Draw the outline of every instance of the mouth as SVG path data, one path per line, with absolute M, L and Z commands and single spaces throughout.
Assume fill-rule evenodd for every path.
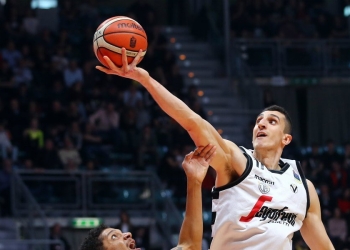
M 259 138 L 265 137 L 268 135 L 264 132 L 258 132 L 256 137 Z

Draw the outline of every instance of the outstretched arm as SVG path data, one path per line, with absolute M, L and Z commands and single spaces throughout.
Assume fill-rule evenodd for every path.
M 204 157 L 199 156 L 194 152 L 189 153 L 185 158 L 182 165 L 186 173 L 187 179 L 187 191 L 186 208 L 185 217 L 180 232 L 178 246 L 172 249 L 175 250 L 199 250 L 201 249 L 203 233 L 202 204 L 201 186 L 207 172 L 209 165 L 215 154 L 216 147 L 212 145 L 208 145 L 204 148 L 199 149 L 203 152 Z
M 228 144 L 219 134 L 214 127 L 194 112 L 183 102 L 171 93 L 148 74 L 148 72 L 143 69 L 136 66 L 140 58 L 140 52 L 135 58 L 133 62 L 129 65 L 127 61 L 125 49 L 123 47 L 122 52 L 123 67 L 119 68 L 114 65 L 112 61 L 107 57 L 103 59 L 108 63 L 109 69 L 99 66 L 95 67 L 98 69 L 108 74 L 113 74 L 135 80 L 139 82 L 144 86 L 164 112 L 165 112 L 179 123 L 183 128 L 187 130 L 197 147 L 204 146 L 210 143 L 217 146 L 217 155 L 213 160 L 212 165 L 218 173 L 226 171 L 228 166 L 235 168 L 231 170 L 237 171 L 238 175 L 243 173 L 245 167 L 246 159 L 240 151 L 238 147 L 233 143 Z
M 324 226 L 321 219 L 321 213 L 320 204 L 317 193 L 314 186 L 311 181 L 307 180 L 308 190 L 309 188 L 310 202 L 310 207 L 308 211 L 307 216 L 303 222 L 303 225 L 300 230 L 303 238 L 307 244 L 311 249 L 320 250 L 334 250 L 334 247 L 331 242 L 328 236 Z

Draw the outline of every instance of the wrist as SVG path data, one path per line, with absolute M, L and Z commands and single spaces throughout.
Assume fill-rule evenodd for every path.
M 202 186 L 203 181 L 201 181 L 197 179 L 193 178 L 187 178 L 187 183 L 188 187 L 193 187 Z
M 141 83 L 143 86 L 143 84 L 147 84 L 148 81 L 149 83 L 150 78 L 151 78 L 149 74 L 146 70 L 139 68 L 139 79 L 136 80 Z

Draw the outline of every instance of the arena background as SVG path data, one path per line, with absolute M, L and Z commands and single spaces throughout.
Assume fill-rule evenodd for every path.
M 97 26 L 110 16 L 127 15 L 139 21 L 148 34 L 149 47 L 145 58 L 140 65 L 149 71 L 151 75 L 188 104 L 193 110 L 212 123 L 224 137 L 246 147 L 251 147 L 251 134 L 256 116 L 261 109 L 272 104 L 284 106 L 290 113 L 294 122 L 293 143 L 286 148 L 283 157 L 300 159 L 307 177 L 315 184 L 321 203 L 323 221 L 336 249 L 349 249 L 350 189 L 350 84 L 349 1 L 321 0 L 206 0 L 130 1 L 0 0 L 0 149 L 2 165 L 0 175 L 0 249 L 12 250 L 46 249 L 77 249 L 87 230 L 101 223 L 132 232 L 138 246 L 144 249 L 168 249 L 176 244 L 185 206 L 186 180 L 181 164 L 184 155 L 194 148 L 192 141 L 183 129 L 159 109 L 147 92 L 136 82 L 102 74 L 93 68 L 98 64 L 92 49 L 92 37 Z M 210 190 L 213 185 L 214 173 L 211 168 L 203 185 L 204 250 L 210 242 L 211 205 Z M 294 237 L 294 249 L 308 249 L 298 233 Z

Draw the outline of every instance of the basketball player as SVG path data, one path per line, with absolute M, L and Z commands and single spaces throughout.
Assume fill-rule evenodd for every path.
M 171 250 L 201 250 L 202 237 L 203 231 L 202 208 L 201 186 L 209 166 L 209 165 L 215 154 L 216 147 L 212 145 L 208 145 L 205 147 L 197 148 L 196 151 L 187 154 L 182 164 L 187 177 L 187 190 L 186 211 L 184 220 L 180 232 L 178 246 Z M 99 226 L 99 227 L 92 229 L 84 240 L 79 250 L 128 250 L 133 249 L 140 250 L 140 248 L 136 248 L 136 244 L 130 232 L 124 233 L 119 230 L 120 229 L 109 228 L 105 226 Z
M 211 250 L 232 249 L 292 249 L 292 239 L 294 232 L 300 230 L 303 238 L 311 249 L 334 249 L 321 220 L 320 204 L 315 188 L 311 182 L 305 179 L 298 162 L 291 160 L 281 159 L 282 151 L 291 141 L 292 124 L 288 113 L 282 108 L 278 106 L 272 106 L 262 111 L 257 117 L 252 136 L 253 150 L 238 147 L 234 142 L 223 139 L 212 125 L 202 118 L 150 76 L 144 69 L 137 67 L 137 63 L 141 57 L 140 52 L 131 64 L 127 63 L 126 51 L 123 47 L 122 52 L 123 66 L 119 68 L 107 57 L 103 57 L 108 64 L 109 68 L 99 66 L 95 67 L 106 74 L 113 74 L 140 82 L 147 90 L 162 109 L 185 129 L 187 130 L 197 147 L 209 144 L 217 145 L 217 153 L 213 160 L 211 165 L 216 171 L 216 179 L 212 194 L 213 201 L 212 236 Z

